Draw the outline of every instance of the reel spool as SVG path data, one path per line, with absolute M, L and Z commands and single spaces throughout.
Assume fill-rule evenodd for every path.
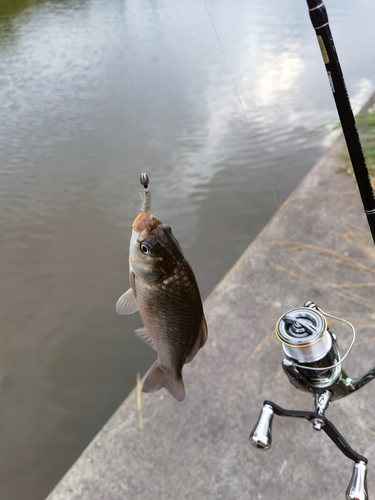
M 320 391 L 336 382 L 341 373 L 340 355 L 335 338 L 328 329 L 326 317 L 316 308 L 315 304 L 307 302 L 312 305 L 293 309 L 284 314 L 278 321 L 275 328 L 276 334 L 281 343 L 286 359 L 283 363 L 283 367 L 289 379 L 290 364 L 293 366 L 293 371 L 297 370 L 306 380 L 304 390 Z M 287 359 L 290 363 L 285 363 Z
M 326 335 L 327 329 L 327 322 L 324 316 L 317 311 L 306 307 L 300 307 L 289 311 L 282 316 L 277 323 L 275 329 L 277 337 L 281 341 L 284 352 L 289 359 L 293 359 L 300 363 L 313 363 L 319 361 L 328 353 L 332 346 L 332 339 L 330 335 Z

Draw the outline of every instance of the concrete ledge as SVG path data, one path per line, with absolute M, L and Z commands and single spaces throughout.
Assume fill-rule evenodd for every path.
M 281 372 L 282 349 L 272 334 L 277 319 L 288 309 L 302 305 L 307 300 L 313 300 L 327 311 L 353 321 L 357 328 L 358 342 L 344 367 L 351 376 L 358 376 L 375 364 L 375 302 L 373 293 L 375 285 L 375 253 L 355 183 L 350 177 L 337 173 L 340 163 L 338 152 L 341 143 L 337 142 L 307 176 L 205 302 L 205 308 L 209 329 L 209 342 L 191 364 L 185 367 L 184 376 L 187 398 L 180 404 L 165 391 L 143 396 L 144 429 L 140 430 L 136 401 L 136 391 L 132 392 L 49 496 L 48 500 L 98 500 L 199 499 L 232 500 L 311 498 L 343 499 L 353 466 L 323 433 L 315 432 L 307 422 L 274 417 L 273 446 L 267 453 L 250 447 L 247 437 L 257 418 L 264 399 L 270 399 L 282 406 L 293 409 L 313 409 L 312 397 L 293 388 Z M 355 450 L 369 458 L 369 493 L 375 493 L 375 382 L 348 398 L 333 403 L 326 413 Z M 341 351 L 350 342 L 350 329 L 332 323 L 332 331 L 337 335 Z

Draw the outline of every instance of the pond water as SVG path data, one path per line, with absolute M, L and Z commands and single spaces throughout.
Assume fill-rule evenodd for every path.
M 204 298 L 212 290 L 320 156 L 325 143 L 317 128 L 338 119 L 305 1 L 266 1 L 160 0 L 3 0 L 0 5 L 0 264 L 1 301 L 0 316 L 0 499 L 5 500 L 40 500 L 46 496 L 134 386 L 137 372 L 144 374 L 154 359 L 154 352 L 132 334 L 141 324 L 139 316 L 118 317 L 115 312 L 116 299 L 128 288 L 128 248 L 132 221 L 139 212 L 139 172 L 148 171 L 151 181 L 153 213 L 171 226 L 195 272 Z M 348 88 L 355 107 L 362 105 L 373 89 L 375 78 L 373 21 L 375 6 L 370 0 L 351 2 L 325 1 Z

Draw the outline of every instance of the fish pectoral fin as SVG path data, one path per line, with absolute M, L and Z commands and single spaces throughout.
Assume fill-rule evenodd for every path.
M 200 332 L 200 338 L 201 342 L 200 347 L 203 347 L 207 340 L 208 334 L 208 330 L 206 321 L 204 315 L 202 318 Z
M 207 339 L 207 325 L 204 317 L 203 315 L 199 333 L 192 349 L 189 355 L 185 358 L 185 362 L 186 364 L 192 361 L 195 356 L 199 350 L 205 343 Z
M 120 315 L 128 314 L 132 314 L 138 310 L 135 300 L 135 298 L 134 293 L 132 288 L 131 288 L 121 296 L 118 300 L 116 306 L 116 312 Z
M 185 396 L 185 392 L 182 377 L 177 379 L 170 374 L 163 371 L 160 366 L 158 360 L 157 360 L 151 368 L 146 376 L 142 389 L 143 392 L 148 393 L 156 392 L 158 390 L 162 388 L 166 388 L 178 401 L 182 401 Z
M 155 351 L 157 350 L 155 344 L 151 335 L 146 328 L 147 327 L 143 327 L 136 330 L 135 331 L 136 336 L 143 341 L 153 348 Z

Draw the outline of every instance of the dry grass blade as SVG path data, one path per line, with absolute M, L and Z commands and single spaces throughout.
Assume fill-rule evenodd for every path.
M 274 373 L 274 378 L 277 380 L 283 373 L 283 369 L 281 369 L 275 372 Z
M 368 301 L 346 291 L 341 291 L 336 289 L 337 285 L 336 284 L 324 283 L 322 282 L 318 284 L 323 288 L 330 289 L 333 294 L 340 297 L 368 308 L 374 310 L 375 310 L 375 305 L 372 301 Z M 268 264 L 295 279 L 297 279 L 305 283 L 313 286 L 317 286 L 316 280 L 312 280 L 308 279 L 296 274 L 289 270 L 270 261 L 269 260 Z
M 340 288 L 362 288 L 373 287 L 375 286 L 375 282 L 370 282 L 366 283 L 350 283 L 336 284 L 332 284 L 329 286 Z
M 291 259 L 293 263 L 307 275 L 315 278 L 315 274 L 309 271 L 300 263 L 299 263 L 295 257 L 294 257 Z
M 272 262 L 273 261 L 269 261 L 268 264 L 273 267 L 283 272 L 293 278 L 297 279 L 313 286 L 314 282 L 310 280 L 308 280 L 300 276 L 277 264 Z
M 361 270 L 375 275 L 375 270 L 367 266 L 352 258 L 343 255 L 335 251 L 324 248 L 316 245 L 310 244 L 305 244 L 300 242 L 296 242 L 286 240 L 282 241 L 273 241 L 268 244 L 271 246 L 280 246 L 286 248 L 287 251 L 291 251 L 310 250 L 317 252 L 319 257 L 322 258 L 323 255 L 332 257 L 334 262 Z
M 293 267 L 283 266 L 278 263 L 268 261 L 269 265 L 292 278 L 300 281 L 311 287 L 323 289 L 336 296 L 371 310 L 375 312 L 375 302 L 372 297 L 371 288 L 375 287 L 375 281 L 366 281 L 366 275 L 363 282 L 357 279 L 355 272 L 347 270 L 343 271 L 331 266 L 333 279 L 343 278 L 348 280 L 354 276 L 354 282 L 335 283 L 329 282 L 329 274 L 316 271 L 320 268 L 317 259 L 326 261 L 337 266 L 344 266 L 358 272 L 358 277 L 367 273 L 367 279 L 375 273 L 375 267 L 368 263 L 368 258 L 375 262 L 375 250 L 367 229 L 361 227 L 351 222 L 350 212 L 359 208 L 357 202 L 344 209 L 341 215 L 341 222 L 346 232 L 340 233 L 335 230 L 331 231 L 332 236 L 341 238 L 350 248 L 355 250 L 358 258 L 326 248 L 317 245 L 288 240 L 271 241 L 268 245 L 279 247 L 284 250 L 283 254 L 293 263 Z M 354 318 L 349 321 L 358 328 L 375 329 L 375 323 L 372 316 L 366 319 L 362 313 L 362 319 Z M 253 357 L 268 343 L 268 337 L 257 346 L 252 355 Z M 357 346 L 375 343 L 375 338 L 355 342 Z M 345 317 L 347 313 L 335 313 L 336 316 Z M 367 258 L 367 262 L 361 260 L 361 255 Z M 312 270 L 309 269 L 311 262 L 315 263 Z M 288 258 L 289 253 L 295 254 Z M 300 257 L 295 256 L 297 252 Z
M 270 339 L 274 334 L 273 330 L 272 332 L 265 337 L 258 345 L 254 350 L 252 354 L 251 353 L 251 358 L 255 358 L 255 357 L 269 341 Z
M 137 405 L 139 420 L 139 424 L 141 429 L 143 430 L 143 426 L 142 407 L 142 397 L 141 399 L 142 389 L 140 373 L 137 373 Z
M 372 339 L 368 339 L 361 341 L 355 342 L 354 345 L 355 346 L 363 345 L 373 343 L 375 342 L 375 338 L 370 338 Z M 350 345 L 350 344 L 346 345 L 344 345 L 343 344 L 342 349 L 347 349 Z M 375 328 L 375 326 L 372 327 Z

